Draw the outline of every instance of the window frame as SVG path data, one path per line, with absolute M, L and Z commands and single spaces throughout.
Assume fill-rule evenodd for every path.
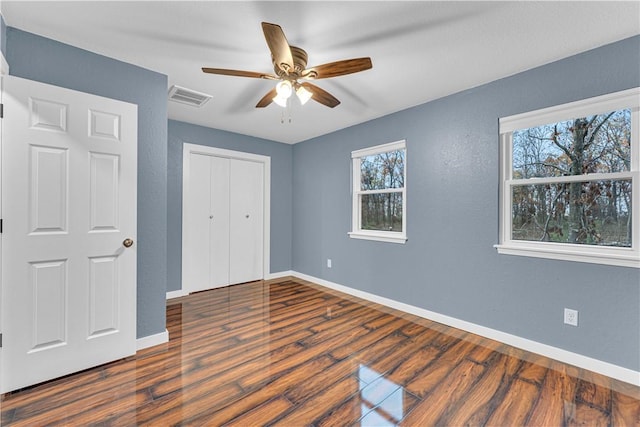
M 348 234 L 350 238 L 361 239 L 403 244 L 407 241 L 406 228 L 406 219 L 407 215 L 406 206 L 407 170 L 407 158 L 406 139 L 379 145 L 353 151 L 351 152 L 352 164 L 352 225 L 351 230 Z M 379 190 L 361 190 L 361 159 L 365 157 L 400 150 L 404 150 L 405 155 L 403 173 L 404 184 L 402 188 L 391 188 Z M 384 194 L 393 193 L 402 193 L 402 231 L 365 230 L 361 228 L 361 209 L 360 196 L 364 194 Z
M 600 264 L 640 268 L 640 87 L 542 109 L 499 119 L 500 139 L 499 244 L 494 245 L 499 254 L 504 254 Z M 632 246 L 628 248 L 566 243 L 517 240 L 512 239 L 512 188 L 524 185 L 577 181 L 584 182 L 606 180 L 631 180 L 632 194 L 631 208 L 632 216 Z M 513 146 L 512 135 L 514 131 L 558 122 L 627 108 L 631 110 L 631 163 L 630 170 L 625 172 L 589 174 L 559 178 L 543 178 L 513 179 Z

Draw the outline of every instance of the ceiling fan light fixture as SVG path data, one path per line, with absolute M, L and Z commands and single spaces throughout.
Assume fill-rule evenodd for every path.
M 295 91 L 300 103 L 304 104 L 311 99 L 329 108 L 333 108 L 339 105 L 340 101 L 328 92 L 311 83 L 307 82 L 300 84 L 298 79 L 323 79 L 361 72 L 372 68 L 371 58 L 366 57 L 347 59 L 319 65 L 312 67 L 307 67 L 308 54 L 304 49 L 289 45 L 282 29 L 279 25 L 266 22 L 262 22 L 263 33 L 269 49 L 274 70 L 274 74 L 240 70 L 202 67 L 203 72 L 212 74 L 263 79 L 278 81 L 277 85 L 264 95 L 256 105 L 256 108 L 263 108 L 274 102 L 283 107 L 288 107 L 288 100 Z
M 287 100 L 291 95 L 293 91 L 291 82 L 287 80 L 284 80 L 279 82 L 276 86 L 277 97 Z
M 279 95 L 278 95 L 272 99 L 274 103 L 284 108 L 288 107 L 287 106 L 288 97 L 282 97 Z
M 296 91 L 296 94 L 301 104 L 302 105 L 306 104 L 307 101 L 312 98 L 313 93 L 308 90 L 302 86 L 299 86 Z

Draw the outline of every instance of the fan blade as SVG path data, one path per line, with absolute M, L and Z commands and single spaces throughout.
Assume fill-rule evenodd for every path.
M 359 58 L 339 61 L 316 66 L 303 71 L 302 76 L 309 79 L 320 79 L 341 76 L 366 70 L 372 68 L 372 63 L 370 57 L 365 57 L 363 58 Z
M 256 108 L 263 108 L 269 105 L 277 94 L 277 92 L 275 88 L 270 91 L 257 103 Z
M 294 70 L 294 64 L 290 46 L 286 38 L 282 29 L 279 25 L 263 22 L 262 25 L 264 35 L 275 65 L 286 73 Z
M 234 76 L 255 78 L 268 79 L 277 79 L 279 78 L 271 74 L 248 71 L 235 70 L 229 69 L 211 68 L 203 67 L 202 70 L 203 72 L 208 73 L 222 75 Z
M 328 107 L 333 108 L 340 104 L 340 101 L 332 95 L 326 91 L 317 86 L 307 82 L 301 83 L 301 87 L 302 86 L 313 94 L 312 99 Z

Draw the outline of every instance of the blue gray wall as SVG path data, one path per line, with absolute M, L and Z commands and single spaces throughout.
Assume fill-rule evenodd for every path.
M 622 366 L 640 372 L 640 269 L 500 255 L 492 246 L 498 242 L 499 179 L 498 118 L 594 96 L 640 86 L 640 37 L 634 37 L 485 85 L 363 124 L 295 145 L 293 151 L 293 270 L 340 284 Z M 350 151 L 401 139 L 407 140 L 407 243 L 403 245 L 351 239 L 347 236 L 351 222 Z M 563 324 L 563 307 L 579 309 L 580 327 L 574 328 Z M 332 258 L 333 269 L 326 268 L 326 258 Z
M 168 248 L 168 291 L 181 289 L 182 189 L 183 142 L 269 156 L 271 160 L 271 221 L 270 272 L 275 273 L 290 270 L 291 266 L 292 182 L 292 146 L 257 138 L 171 120 L 168 127 L 168 238 L 171 243 Z
M 182 142 L 186 142 L 267 155 L 272 157 L 271 272 L 293 270 L 639 371 L 640 365 L 640 271 L 636 269 L 498 255 L 492 245 L 498 242 L 498 118 L 640 85 L 640 37 L 635 37 L 382 118 L 292 146 L 169 120 L 167 133 L 166 76 L 8 27 L 0 42 L 14 75 L 134 103 L 139 105 L 138 298 L 138 337 L 165 331 L 165 292 L 180 287 L 181 193 Z M 352 150 L 406 138 L 408 157 L 408 243 L 401 245 L 349 239 L 351 211 L 350 187 L 350 154 Z M 562 325 L 562 310 L 565 306 L 580 310 L 580 328 Z M 333 269 L 326 269 L 326 258 L 333 260 Z
M 6 31 L 7 59 L 12 75 L 128 102 L 138 104 L 138 224 L 137 249 L 138 263 L 137 272 L 138 292 L 137 315 L 137 336 L 141 337 L 165 332 L 165 308 L 167 277 L 166 261 L 167 255 L 167 76 L 99 55 L 10 27 Z

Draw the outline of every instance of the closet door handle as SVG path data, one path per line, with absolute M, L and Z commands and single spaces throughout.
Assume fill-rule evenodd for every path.
M 250 216 L 249 214 L 246 214 L 245 217 L 246 218 L 248 219 Z

